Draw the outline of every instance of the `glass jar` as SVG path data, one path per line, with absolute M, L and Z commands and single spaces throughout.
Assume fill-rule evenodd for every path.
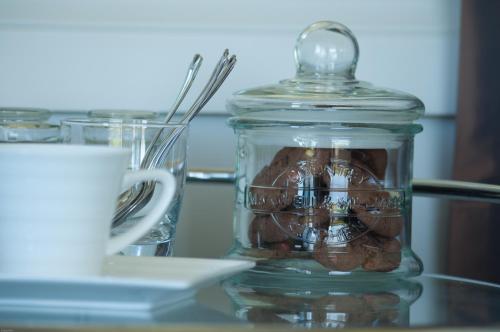
M 54 143 L 59 141 L 59 126 L 52 124 L 48 122 L 51 115 L 50 111 L 42 109 L 32 108 L 10 108 L 0 107 L 0 142 L 5 143 Z
M 411 250 L 411 184 L 414 135 L 422 130 L 421 125 L 412 123 L 424 113 L 424 105 L 418 98 L 406 93 L 374 86 L 369 83 L 356 80 L 355 73 L 359 50 L 357 40 L 348 28 L 336 22 L 322 21 L 311 25 L 300 34 L 295 47 L 296 76 L 276 84 L 239 91 L 228 101 L 227 106 L 232 115 L 229 121 L 237 136 L 237 177 L 234 222 L 234 245 L 227 256 L 255 260 L 257 272 L 309 278 L 358 279 L 400 278 L 419 275 L 423 268 L 421 261 Z

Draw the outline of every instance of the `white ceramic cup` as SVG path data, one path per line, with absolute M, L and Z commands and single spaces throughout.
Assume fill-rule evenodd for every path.
M 70 276 L 99 275 L 105 255 L 114 254 L 141 237 L 162 218 L 173 197 L 175 189 L 175 179 L 165 170 L 145 170 L 125 172 L 130 158 L 130 152 L 124 149 L 99 146 L 88 146 L 53 144 L 0 144 L 0 274 L 43 276 Z M 156 204 L 140 221 L 125 233 L 110 238 L 111 221 L 119 193 L 137 183 L 145 181 L 159 181 L 160 194 Z

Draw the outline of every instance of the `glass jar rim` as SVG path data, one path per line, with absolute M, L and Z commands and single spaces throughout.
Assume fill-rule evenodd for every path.
M 315 130 L 324 130 L 326 129 L 340 131 L 345 131 L 353 129 L 369 128 L 376 129 L 385 129 L 385 134 L 406 135 L 414 135 L 419 133 L 423 130 L 423 126 L 419 123 L 404 123 L 400 124 L 380 123 L 356 123 L 334 122 L 303 122 L 293 123 L 284 121 L 282 122 L 271 122 L 264 120 L 250 120 L 246 121 L 236 116 L 228 119 L 227 124 L 236 130 L 270 130 L 293 129 L 302 130 L 306 129 Z
M 119 119 L 123 119 L 152 120 L 156 118 L 161 114 L 159 112 L 151 111 L 145 111 L 137 109 L 97 109 L 91 110 L 88 113 L 89 118 L 106 118 Z
M 76 125 L 85 126 L 104 127 L 112 127 L 119 126 L 123 127 L 142 128 L 146 127 L 151 128 L 184 128 L 189 127 L 189 124 L 182 124 L 176 123 L 170 124 L 166 124 L 159 121 L 155 121 L 140 119 L 127 119 L 105 118 L 74 118 L 72 119 L 65 119 L 61 120 L 61 126 Z
M 5 122 L 32 122 L 39 121 L 37 122 L 46 121 L 51 117 L 51 113 L 48 109 L 27 107 L 0 107 L 0 121 Z

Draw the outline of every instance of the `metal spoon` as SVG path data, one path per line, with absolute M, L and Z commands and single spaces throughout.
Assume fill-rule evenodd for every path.
M 199 54 L 195 54 L 189 67 L 185 77 L 183 85 L 180 90 L 176 99 L 169 112 L 166 116 L 163 122 L 168 124 L 169 122 L 181 104 L 191 87 L 195 79 L 203 61 L 203 57 Z
M 163 121 L 167 125 L 169 122 L 176 112 L 190 89 L 195 79 L 203 61 L 202 56 L 196 53 L 192 60 L 185 77 L 184 82 L 180 90 L 176 99 L 169 112 L 166 116 Z M 144 164 L 150 159 L 154 151 L 154 148 L 164 129 L 165 128 L 161 128 L 156 134 L 150 143 L 148 147 L 141 163 L 141 168 L 147 168 Z
M 201 55 L 195 54 L 189 66 L 181 88 L 175 100 L 163 122 L 167 124 L 174 115 L 187 94 L 193 83 L 201 66 L 203 59 Z M 139 189 L 135 187 L 121 194 L 118 199 L 118 205 L 114 216 L 123 214 L 123 210 L 125 210 L 139 194 Z M 162 134 L 164 128 L 161 128 L 154 137 L 144 155 L 143 160 L 150 159 L 153 153 L 153 148 Z
M 193 104 L 180 121 L 179 124 L 187 125 L 201 110 L 220 87 L 234 67 L 236 60 L 236 56 L 229 57 L 229 51 L 226 49 L 213 71 L 209 80 Z M 147 182 L 143 184 L 135 195 L 131 196 L 122 204 L 118 208 L 113 219 L 112 225 L 115 227 L 121 224 L 130 216 L 134 214 L 145 206 L 150 200 L 153 194 L 155 185 L 155 182 Z M 156 149 L 154 147 L 154 142 L 149 146 L 146 155 L 141 164 L 141 168 L 147 169 L 156 168 L 163 165 L 170 150 L 185 128 L 181 127 L 175 129 L 172 133 L 162 140 Z M 156 135 L 154 141 L 158 140 L 160 133 Z
M 179 123 L 185 125 L 187 125 L 202 109 L 220 87 L 234 67 L 236 60 L 236 56 L 228 57 L 227 50 L 226 50 L 223 56 L 212 73 L 212 75 L 197 99 L 191 107 L 185 114 Z M 151 160 L 144 161 L 143 168 L 155 168 L 158 166 L 163 164 L 170 148 L 176 140 L 182 131 L 182 128 L 177 128 L 173 133 L 163 140 L 156 151 Z

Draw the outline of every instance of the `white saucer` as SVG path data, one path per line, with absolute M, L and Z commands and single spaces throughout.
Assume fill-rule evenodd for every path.
M 82 310 L 97 312 L 102 310 L 122 312 L 126 311 L 135 313 L 156 310 L 193 296 L 195 292 L 199 288 L 224 277 L 252 268 L 255 264 L 249 261 L 183 258 L 110 256 L 105 263 L 102 276 L 67 278 L 40 278 L 0 275 L 0 311 L 4 312 L 21 308 L 46 308 L 70 310 Z

